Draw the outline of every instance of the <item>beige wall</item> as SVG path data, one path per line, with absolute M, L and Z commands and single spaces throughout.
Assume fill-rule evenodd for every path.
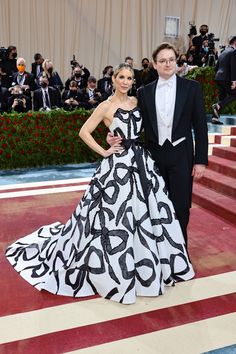
M 131 55 L 135 60 L 135 66 L 139 68 L 142 57 L 150 57 L 155 46 L 164 40 L 164 24 L 165 16 L 175 16 L 180 17 L 180 38 L 175 42 L 182 52 L 188 45 L 189 20 L 194 20 L 198 30 L 200 25 L 204 23 L 208 24 L 211 32 L 215 33 L 216 37 L 220 37 L 220 44 L 225 44 L 229 35 L 236 35 L 236 0 L 0 0 L 0 46 L 16 45 L 18 50 L 18 57 L 23 56 L 27 62 L 27 68 L 30 72 L 31 63 L 35 52 L 40 52 L 44 57 L 52 60 L 55 68 L 64 80 L 70 75 L 70 67 L 69 63 L 74 53 L 80 63 L 86 65 L 95 76 L 100 77 L 103 67 L 108 64 L 115 65 L 123 61 L 126 55 Z

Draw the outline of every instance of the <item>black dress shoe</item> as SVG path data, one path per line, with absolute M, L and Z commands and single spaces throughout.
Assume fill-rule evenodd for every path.
M 215 117 L 220 118 L 220 111 L 218 107 L 218 104 L 213 104 L 212 107 Z
M 212 117 L 212 121 L 211 119 L 212 124 L 222 125 L 224 123 L 222 122 L 216 117 Z

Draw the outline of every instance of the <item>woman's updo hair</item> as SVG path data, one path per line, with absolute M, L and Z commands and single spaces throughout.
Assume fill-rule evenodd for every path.
M 112 75 L 116 78 L 119 73 L 122 69 L 126 69 L 130 71 L 132 75 L 133 78 L 134 76 L 134 71 L 132 67 L 127 63 L 123 63 L 119 64 L 114 70 L 114 74 Z

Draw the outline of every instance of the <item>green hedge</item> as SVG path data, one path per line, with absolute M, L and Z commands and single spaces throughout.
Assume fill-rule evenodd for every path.
M 66 112 L 63 110 L 57 110 L 49 112 L 30 112 L 23 114 L 5 114 L 0 117 L 0 169 L 6 169 L 30 167 L 53 165 L 72 163 L 93 162 L 99 159 L 99 155 L 90 150 L 83 141 L 79 138 L 78 131 L 92 112 L 80 109 L 72 112 Z M 201 83 L 205 99 L 206 112 L 211 113 L 211 105 L 217 101 L 217 90 L 214 78 L 214 68 L 210 67 L 193 69 L 186 77 L 197 80 Z M 107 128 L 102 124 L 95 130 L 94 137 L 97 142 L 106 147 L 106 142 Z M 228 114 L 236 114 L 236 101 L 224 109 L 223 113 Z
M 78 133 L 81 127 L 92 112 L 80 109 L 72 112 L 66 112 L 63 110 L 57 110 L 49 112 L 30 112 L 22 114 L 6 114 L 0 117 L 0 169 L 6 169 L 42 166 L 60 164 L 88 162 L 92 162 L 97 160 L 99 156 L 88 148 L 84 142 L 79 137 Z M 101 123 L 94 134 L 94 138 L 101 144 L 105 146 L 105 140 L 108 129 Z
M 205 103 L 205 108 L 207 113 L 211 114 L 212 112 L 212 107 L 211 109 L 212 104 L 217 102 L 218 100 L 218 93 L 217 86 L 214 79 L 215 75 L 215 68 L 211 66 L 207 66 L 209 67 L 204 67 L 196 68 L 189 72 L 185 77 L 187 78 L 196 80 L 200 82 L 202 87 Z M 236 100 L 222 110 L 222 114 L 236 115 Z

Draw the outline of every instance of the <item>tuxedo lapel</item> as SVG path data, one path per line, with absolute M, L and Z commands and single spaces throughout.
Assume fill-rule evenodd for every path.
M 177 75 L 176 90 L 176 96 L 174 114 L 173 120 L 172 135 L 173 133 L 173 132 L 177 126 L 184 106 L 184 104 L 187 98 L 187 93 L 188 91 L 185 87 L 185 83 L 184 79 L 183 79 L 178 76 Z
M 149 90 L 147 93 L 148 96 L 147 101 L 149 104 L 149 109 L 150 115 L 149 113 L 150 122 L 153 128 L 155 133 L 157 136 L 158 138 L 158 132 L 157 119 L 156 112 L 155 95 L 157 83 L 157 79 L 156 81 L 151 84 L 150 83 Z

